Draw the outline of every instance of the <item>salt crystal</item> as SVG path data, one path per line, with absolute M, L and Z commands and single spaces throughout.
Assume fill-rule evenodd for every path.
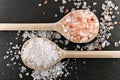
M 68 45 L 69 43 L 69 41 L 67 40 L 65 40 L 65 45 Z
M 105 20 L 110 21 L 111 21 L 111 16 L 107 15 L 104 15 Z
M 62 0 L 62 3 L 65 4 L 68 2 L 66 0 Z
M 39 71 L 37 70 L 33 71 L 31 75 L 34 79 L 35 80 L 37 79 L 42 80 L 46 80 L 55 79 L 59 76 L 64 74 L 65 75 L 69 75 L 69 74 L 66 70 L 64 73 L 62 69 L 65 68 L 64 65 L 64 63 L 58 63 L 54 66 L 52 66 L 54 67 L 44 71 Z
M 102 44 L 102 48 L 104 48 L 106 43 L 107 42 L 103 42 Z
M 119 43 L 118 42 L 114 42 L 114 46 L 117 47 L 119 46 Z
M 120 12 L 115 12 L 118 14 L 120 14 Z
M 118 10 L 119 7 L 117 6 L 113 9 Z
M 115 20 L 114 24 L 118 24 L 117 20 L 116 22 Z
M 102 4 L 102 9 L 105 10 L 106 6 L 105 4 Z
M 115 18 L 117 16 L 113 15 L 112 14 L 112 18 Z
M 15 58 L 18 59 L 19 59 L 19 55 L 15 55 Z
M 9 54 L 9 51 L 6 51 L 7 54 Z
M 61 35 L 57 33 L 54 35 L 56 39 L 60 39 L 61 37 Z
M 97 6 L 97 2 L 93 2 L 94 7 L 96 4 Z
M 55 14 L 54 17 L 58 17 L 58 14 Z
M 86 64 L 86 61 L 83 61 L 83 64 Z
M 16 58 L 12 57 L 11 60 L 12 61 Z
M 65 12 L 64 11 L 65 6 L 64 8 L 64 6 L 60 6 L 59 8 L 61 13 Z
M 15 65 L 17 63 L 15 62 L 12 64 Z
M 81 2 L 75 2 L 74 5 L 76 8 L 80 8 L 80 5 L 83 3 Z
M 80 45 L 75 46 L 79 49 L 80 49 Z
M 29 76 L 29 72 L 28 73 L 27 71 L 26 76 Z
M 54 0 L 56 2 L 59 0 Z
M 43 4 L 39 3 L 38 6 L 41 6 Z
M 23 78 L 23 75 L 21 74 L 18 75 L 20 76 L 18 77 Z
M 83 4 L 84 5 L 86 6 L 87 4 L 88 3 L 84 1 Z
M 8 44 L 12 45 L 14 43 L 11 42 Z
M 8 66 L 10 66 L 10 64 L 5 65 Z
M 118 42 L 120 45 L 120 40 Z

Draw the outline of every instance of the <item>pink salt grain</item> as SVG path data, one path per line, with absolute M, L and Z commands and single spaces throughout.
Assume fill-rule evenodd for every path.
M 95 36 L 98 31 L 98 28 L 99 22 L 96 16 L 91 12 L 87 10 L 80 10 L 78 11 L 72 11 L 70 15 L 71 16 L 66 17 L 63 22 L 63 30 L 65 33 L 67 37 L 68 38 L 75 42 L 83 42 L 83 43 L 88 41 Z

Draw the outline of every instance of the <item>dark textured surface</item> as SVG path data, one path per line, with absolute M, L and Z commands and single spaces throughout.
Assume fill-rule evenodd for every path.
M 53 0 L 49 0 L 49 5 L 48 3 L 47 7 L 43 6 L 42 7 L 38 7 L 38 3 L 43 2 L 43 0 L 0 0 L 0 22 L 28 22 L 26 23 L 33 22 L 55 22 L 57 21 L 65 15 L 63 14 L 59 14 L 59 10 L 57 6 L 61 5 L 60 1 L 55 4 L 53 2 Z M 77 64 L 75 63 L 75 59 L 71 59 L 69 65 L 68 63 L 68 67 L 71 66 L 78 66 L 78 69 L 76 70 L 72 70 L 68 68 L 68 69 L 71 74 L 66 78 L 60 78 L 63 80 L 120 80 L 120 59 L 78 59 L 76 60 Z M 25 77 L 22 79 L 20 79 L 18 75 L 19 73 L 18 66 L 8 67 L 6 67 L 6 65 L 8 61 L 3 59 L 3 57 L 5 54 L 6 50 L 8 50 L 9 46 L 8 47 L 7 43 L 12 42 L 19 44 L 23 44 L 23 42 L 19 41 L 13 41 L 15 40 L 16 32 L 1 31 L 0 34 L 0 80 L 32 80 L 32 77 Z M 111 45 L 110 46 L 105 48 L 104 50 L 120 50 L 120 47 L 115 48 L 113 44 L 116 41 L 120 40 L 120 27 L 118 24 L 112 32 L 112 35 L 109 40 L 111 43 Z M 95 14 L 99 17 L 101 10 L 100 6 L 103 0 L 99 0 L 97 8 L 96 6 L 95 9 L 97 9 L 97 14 Z M 119 0 L 114 0 L 113 2 L 117 5 L 119 6 L 120 3 Z M 74 6 L 71 4 L 66 5 L 67 8 L 71 8 Z M 42 15 L 42 11 L 46 11 L 47 14 L 44 16 Z M 60 15 L 56 18 L 54 18 L 54 14 L 57 13 Z M 89 4 L 92 4 L 92 1 L 97 1 L 97 0 L 91 0 L 91 1 L 87 0 L 88 1 L 89 1 Z M 120 16 L 117 16 L 117 20 L 120 20 Z M 86 64 L 83 64 L 84 61 L 86 61 Z M 18 60 L 18 62 L 21 62 L 21 60 Z M 60 46 L 62 47 L 63 46 L 59 44 L 59 46 Z M 4 71 L 4 75 L 2 74 Z M 75 45 L 74 43 L 73 45 Z

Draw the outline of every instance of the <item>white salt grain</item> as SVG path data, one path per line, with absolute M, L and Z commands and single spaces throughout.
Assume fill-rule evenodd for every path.
M 97 6 L 97 2 L 93 2 L 94 7 L 96 4 Z
M 118 10 L 119 7 L 117 6 L 113 9 Z
M 55 14 L 54 17 L 58 17 L 58 14 Z
M 23 75 L 21 74 L 18 75 L 20 76 L 18 77 L 23 78 Z
M 26 76 L 29 76 L 29 72 L 28 73 L 27 71 Z
M 119 46 L 119 43 L 118 42 L 114 42 L 114 46 L 117 47 Z
M 43 4 L 39 3 L 38 6 L 41 6 Z
M 46 41 L 41 38 L 37 38 L 35 39 L 36 38 L 32 39 L 29 43 L 29 44 L 26 45 L 26 48 L 25 46 L 22 53 L 23 53 L 22 57 L 24 61 L 25 59 L 29 65 L 30 64 L 34 67 L 42 66 L 46 67 L 51 63 L 59 58 L 59 56 L 60 52 L 57 51 L 55 45 L 53 45 L 48 41 Z
M 31 75 L 33 78 L 33 80 L 49 80 L 53 79 L 56 80 L 57 77 L 62 75 L 65 74 L 63 75 L 68 75 L 69 74 L 65 69 L 65 72 L 63 72 L 64 67 L 65 68 L 64 64 L 66 63 L 62 62 L 64 63 L 59 63 L 54 66 L 52 66 L 54 67 L 43 71 L 33 71 Z
M 62 3 L 65 4 L 68 2 L 66 0 L 62 0 Z
M 120 40 L 118 42 L 120 45 Z
M 60 6 L 59 9 L 60 9 L 60 13 L 63 13 L 64 11 L 65 6 Z

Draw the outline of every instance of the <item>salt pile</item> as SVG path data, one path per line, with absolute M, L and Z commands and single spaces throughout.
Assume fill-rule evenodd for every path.
M 23 61 L 33 68 L 45 67 L 43 68 L 45 68 L 58 59 L 60 55 L 60 51 L 57 51 L 56 46 L 52 44 L 48 41 L 41 38 L 34 38 L 30 40 L 29 40 L 27 44 L 23 46 L 25 47 L 23 47 L 21 53 L 22 59 Z

